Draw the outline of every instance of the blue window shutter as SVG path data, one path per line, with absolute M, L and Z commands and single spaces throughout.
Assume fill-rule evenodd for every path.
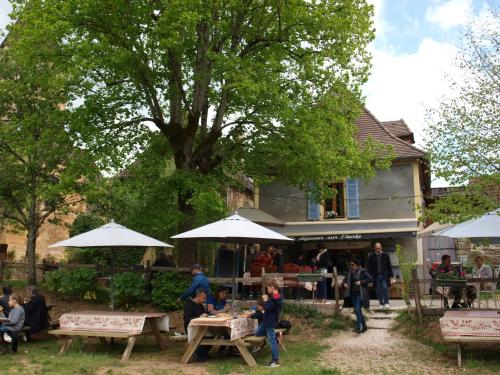
M 347 218 L 359 218 L 360 216 L 359 202 L 358 187 L 358 179 L 346 179 L 346 186 L 347 208 Z
M 313 199 L 310 197 L 308 197 L 308 220 L 310 220 L 315 221 L 320 220 L 321 212 L 321 204 L 317 202 Z M 310 183 L 311 187 L 312 183 Z

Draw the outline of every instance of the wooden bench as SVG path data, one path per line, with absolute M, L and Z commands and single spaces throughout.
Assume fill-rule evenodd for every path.
M 94 337 L 99 338 L 102 344 L 107 344 L 106 338 L 115 339 L 127 339 L 128 341 L 127 345 L 123 353 L 122 358 L 122 362 L 128 359 L 131 353 L 136 340 L 136 338 L 141 334 L 135 335 L 131 335 L 127 333 L 113 332 L 91 331 L 84 330 L 86 331 L 65 330 L 57 329 L 47 332 L 50 334 L 58 336 L 62 338 L 63 342 L 60 352 L 60 354 L 66 353 L 69 349 L 75 336 L 86 337 Z

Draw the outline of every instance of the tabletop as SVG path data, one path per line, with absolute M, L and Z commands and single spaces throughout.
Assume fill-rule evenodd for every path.
M 439 319 L 442 335 L 445 336 L 470 336 L 493 337 L 500 337 L 500 310 L 461 310 L 456 311 L 446 311 L 443 317 Z
M 191 321 L 188 328 L 188 342 L 194 337 L 197 326 L 198 327 L 226 327 L 230 332 L 230 340 L 235 340 L 242 337 L 253 334 L 257 328 L 258 322 L 256 319 L 251 319 L 247 313 L 234 318 L 229 315 L 222 315 L 211 317 L 206 317 L 196 318 Z
M 94 331 L 119 332 L 134 334 L 141 334 L 147 327 L 146 323 L 148 319 L 157 318 L 160 320 L 166 319 L 168 324 L 168 317 L 165 313 L 149 312 L 133 312 L 111 311 L 80 311 L 63 314 L 59 320 L 61 330 L 65 330 L 86 331 L 90 330 Z

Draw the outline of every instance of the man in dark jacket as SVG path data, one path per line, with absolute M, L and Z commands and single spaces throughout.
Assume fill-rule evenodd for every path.
M 24 308 L 25 312 L 25 325 L 30 327 L 30 334 L 35 334 L 41 332 L 49 327 L 49 318 L 48 318 L 46 302 L 44 296 L 40 294 L 35 286 L 28 286 L 27 291 L 27 297 L 25 300 Z
M 264 304 L 263 306 L 264 314 L 262 322 L 258 327 L 255 333 L 256 336 L 267 336 L 272 352 L 272 359 L 269 367 L 279 367 L 279 351 L 275 333 L 275 328 L 278 323 L 283 304 L 283 297 L 278 292 L 278 286 L 275 280 L 271 280 L 267 285 L 267 290 L 268 294 L 264 294 L 262 297 Z
M 362 313 L 362 307 L 364 303 L 369 297 L 368 284 L 372 282 L 372 278 L 368 272 L 360 267 L 360 263 L 359 260 L 352 260 L 350 263 L 350 270 L 345 279 L 344 278 L 345 297 L 350 299 L 352 302 L 357 321 L 355 332 L 360 333 L 367 332 L 367 328 L 364 317 Z
M 374 253 L 371 254 L 368 259 L 368 271 L 372 277 L 374 284 L 378 301 L 381 307 L 389 308 L 389 299 L 388 288 L 390 287 L 393 277 L 393 270 L 389 255 L 382 251 L 382 246 L 378 241 L 374 246 Z
M 207 293 L 204 289 L 200 288 L 195 291 L 195 296 L 187 300 L 184 307 L 183 318 L 184 324 L 184 328 L 186 335 L 188 332 L 188 327 L 191 320 L 203 316 L 207 316 L 205 309 L 203 305 L 207 299 Z M 205 361 L 208 359 L 208 355 L 209 347 L 205 346 L 199 346 L 194 356 L 195 360 L 200 361 Z
M 206 291 L 207 295 L 211 295 L 210 292 L 210 284 L 208 279 L 201 270 L 201 265 L 197 264 L 193 264 L 191 268 L 191 272 L 193 277 L 190 287 L 178 298 L 178 302 L 182 300 L 186 300 L 195 296 L 196 291 L 201 288 Z

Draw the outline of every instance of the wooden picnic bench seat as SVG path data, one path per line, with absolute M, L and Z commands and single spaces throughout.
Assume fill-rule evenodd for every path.
M 66 353 L 69 349 L 75 336 L 86 337 L 96 337 L 100 339 L 101 343 L 107 344 L 106 338 L 117 339 L 127 339 L 128 343 L 122 356 L 122 361 L 126 361 L 129 357 L 135 343 L 136 339 L 140 334 L 132 335 L 128 333 L 118 332 L 110 332 L 96 331 L 84 330 L 80 331 L 76 330 L 66 330 L 57 329 L 47 332 L 52 335 L 59 336 L 63 339 L 63 346 L 61 347 L 60 354 Z
M 471 343 L 500 343 L 500 337 L 495 337 L 473 336 L 466 336 L 446 337 L 446 336 L 442 338 L 445 342 L 456 343 L 457 345 L 457 358 L 458 366 L 462 368 L 462 344 Z

